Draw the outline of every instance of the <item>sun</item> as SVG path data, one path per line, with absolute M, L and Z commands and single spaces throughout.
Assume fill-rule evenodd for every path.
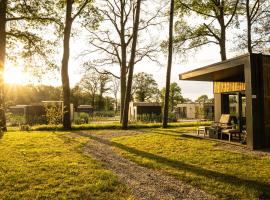
M 15 67 L 7 67 L 4 72 L 4 77 L 5 83 L 10 84 L 21 84 L 19 85 L 27 84 L 29 81 L 29 75 L 24 72 L 23 71 L 21 68 Z

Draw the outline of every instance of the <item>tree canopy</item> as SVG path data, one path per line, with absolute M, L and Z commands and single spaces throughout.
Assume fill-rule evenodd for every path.
M 134 80 L 133 89 L 133 99 L 134 97 L 135 101 L 142 102 L 154 102 L 159 101 L 158 97 L 159 93 L 158 85 L 153 77 L 153 75 L 142 72 L 139 73 L 134 75 L 133 82 Z

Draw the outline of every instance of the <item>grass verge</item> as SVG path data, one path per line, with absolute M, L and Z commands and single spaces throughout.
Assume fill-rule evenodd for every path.
M 75 125 L 72 126 L 72 130 L 108 130 L 112 129 L 119 130 L 121 129 L 121 124 L 116 122 L 116 123 L 95 124 L 91 124 Z M 211 122 L 199 122 L 201 123 L 195 122 L 177 122 L 175 123 L 170 123 L 168 127 L 168 128 L 185 127 L 187 127 L 206 126 L 211 124 Z M 64 129 L 63 128 L 62 125 L 54 126 L 56 125 L 37 125 L 39 126 L 34 126 L 30 128 L 30 131 L 52 131 L 56 130 L 60 131 Z M 162 125 L 159 123 L 132 123 L 129 125 L 129 129 L 139 129 L 156 128 L 160 128 Z
M 91 158 L 82 154 L 82 146 L 88 140 L 83 138 L 77 138 L 69 137 L 67 133 L 55 132 L 38 132 L 7 132 L 0 141 L 0 195 L 1 199 L 88 199 L 126 199 L 130 198 L 127 188 L 118 182 L 116 176 L 107 170 L 103 169 L 102 166 Z

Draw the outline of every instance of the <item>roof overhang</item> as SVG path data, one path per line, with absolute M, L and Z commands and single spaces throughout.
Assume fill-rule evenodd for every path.
M 234 82 L 243 82 L 245 81 L 244 70 L 244 66 L 246 62 L 250 59 L 250 54 L 246 54 L 235 58 L 220 62 L 210 65 L 197 69 L 178 75 L 180 80 L 203 81 L 207 81 Z

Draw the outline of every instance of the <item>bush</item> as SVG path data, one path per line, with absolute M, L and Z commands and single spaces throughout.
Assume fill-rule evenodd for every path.
M 115 111 L 95 111 L 93 115 L 94 119 L 96 117 L 100 118 L 98 117 L 105 118 L 110 118 L 115 117 L 116 114 Z
M 177 117 L 175 113 L 169 113 L 168 117 L 168 121 L 171 122 L 177 122 Z
M 51 106 L 45 106 L 46 118 L 48 124 L 51 125 L 58 125 L 62 123 L 63 116 L 62 107 L 54 105 L 49 105 Z
M 25 123 L 25 119 L 24 115 L 15 115 L 11 113 L 7 113 L 6 116 L 7 123 L 11 126 L 18 126 Z
M 89 114 L 87 113 L 83 113 L 84 112 L 80 113 L 76 113 L 74 117 L 74 122 L 76 125 L 87 124 L 89 123 Z
M 154 115 L 145 114 L 141 114 L 143 115 L 138 115 L 138 120 L 142 122 L 152 122 L 156 123 L 157 122 L 161 122 L 162 120 L 162 115 L 158 115 L 152 114 Z

